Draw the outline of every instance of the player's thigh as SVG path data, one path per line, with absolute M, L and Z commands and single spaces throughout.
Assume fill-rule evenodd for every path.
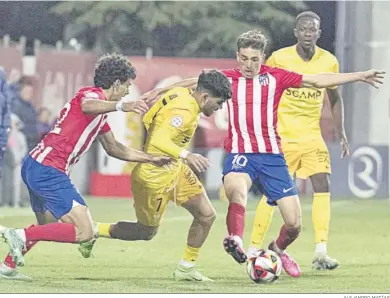
M 30 157 L 27 157 L 23 165 L 22 170 L 23 174 L 22 177 L 28 187 L 30 194 L 33 194 L 34 201 L 38 201 L 43 210 L 34 210 L 35 212 L 39 212 L 48 210 L 56 219 L 60 219 L 71 211 L 73 207 L 80 205 L 86 207 L 86 204 L 80 194 L 70 180 L 69 176 L 51 167 L 45 166 L 42 165 Z
M 216 213 L 205 191 L 203 186 L 193 171 L 186 164 L 182 164 L 180 169 L 178 182 L 174 194 L 177 196 L 173 198 L 179 206 L 180 205 L 186 209 L 196 218 L 202 221 L 212 222 L 214 220 Z
M 327 174 L 331 174 L 331 170 L 330 157 L 328 149 L 324 141 L 322 140 L 319 140 L 309 143 L 301 145 L 304 147 L 304 153 L 301 160 L 301 169 L 296 173 L 299 178 L 305 179 L 314 175 L 322 173 Z
M 58 222 L 58 219 L 55 218 L 50 212 L 51 211 L 46 211 L 44 212 L 35 212 L 35 216 L 39 225 L 44 225 L 49 223 Z
M 256 154 L 234 154 L 230 153 L 227 157 L 224 165 L 223 174 L 223 180 L 225 192 L 228 199 L 231 203 L 238 203 L 246 206 L 248 192 L 252 186 L 252 182 L 256 180 L 258 176 L 258 173 L 256 167 Z
M 142 225 L 150 227 L 157 227 L 160 225 L 162 217 L 164 213 L 172 191 L 164 192 L 164 186 L 161 186 L 161 188 L 152 188 L 145 186 L 145 179 L 140 179 L 134 175 L 131 180 L 132 190 L 135 210 L 137 219 Z
M 326 173 L 318 173 L 310 176 L 311 183 L 313 188 L 313 191 L 316 193 L 326 193 L 330 191 L 330 174 Z
M 21 173 L 22 179 L 24 183 L 25 184 L 29 194 L 30 204 L 32 209 L 35 214 L 37 221 L 39 225 L 43 225 L 52 222 L 58 221 L 46 208 L 44 205 L 44 200 L 37 195 L 32 188 L 31 189 L 29 185 L 29 181 L 27 178 L 28 173 L 29 169 L 28 163 L 23 163 L 21 170 Z
M 294 183 L 290 175 L 283 154 L 263 154 L 259 159 L 261 158 L 261 162 L 259 168 L 259 177 L 256 182 L 261 186 L 262 191 L 267 198 L 267 203 L 272 206 L 277 206 L 277 201 L 283 198 L 297 195 L 297 191 Z
M 282 148 L 285 160 L 289 171 L 291 176 L 292 176 L 300 169 L 301 165 L 301 156 L 302 152 L 300 149 L 299 145 L 296 143 L 282 142 Z
M 185 164 L 181 164 L 176 185 L 174 190 L 172 199 L 174 200 L 176 204 L 181 205 L 186 202 L 187 202 L 189 198 L 205 193 L 204 187 L 203 186 L 196 175 L 189 166 Z
M 301 207 L 299 199 L 300 198 L 296 195 L 290 195 L 292 196 L 284 197 L 276 201 L 283 219 L 286 225 L 290 228 L 299 228 L 301 225 Z

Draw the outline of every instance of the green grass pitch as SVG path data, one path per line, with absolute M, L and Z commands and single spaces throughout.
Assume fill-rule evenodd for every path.
M 56 243 L 39 243 L 26 257 L 26 266 L 20 269 L 24 274 L 33 277 L 33 282 L 27 282 L 0 280 L 1 293 L 127 293 L 131 292 L 144 293 L 178 292 L 183 293 L 234 293 L 238 292 L 257 293 L 388 293 L 390 289 L 390 204 L 388 200 L 334 200 L 332 204 L 332 217 L 330 233 L 329 254 L 341 261 L 341 266 L 333 271 L 322 272 L 311 270 L 311 261 L 314 248 L 311 218 L 311 201 L 303 200 L 303 228 L 299 239 L 288 250 L 300 264 L 303 274 L 300 279 L 292 279 L 284 273 L 276 283 L 269 285 L 258 285 L 249 280 L 244 266 L 239 266 L 223 251 L 222 240 L 226 233 L 225 222 L 227 202 L 213 201 L 218 217 L 200 254 L 198 266 L 205 275 L 215 279 L 214 283 L 200 283 L 174 282 L 172 275 L 176 263 L 181 259 L 191 218 L 184 209 L 169 205 L 158 234 L 154 239 L 148 242 L 124 242 L 106 239 L 99 239 L 94 251 L 94 258 L 84 260 L 79 253 L 76 245 Z M 104 222 L 112 222 L 122 219 L 134 220 L 135 218 L 131 200 L 105 200 L 93 198 L 87 198 L 94 220 Z M 0 210 L 0 224 L 13 227 L 23 227 L 35 222 L 31 209 L 4 209 Z M 257 201 L 250 201 L 247 209 L 245 243 L 249 243 L 251 226 Z M 281 223 L 280 215 L 276 213 L 270 230 L 267 235 L 266 242 L 277 236 Z M 6 254 L 7 250 L 6 244 L 0 242 L 0 255 Z

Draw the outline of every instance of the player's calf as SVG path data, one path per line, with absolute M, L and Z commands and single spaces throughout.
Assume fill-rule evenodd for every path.
M 235 203 L 241 205 L 245 207 L 247 202 L 247 195 L 252 183 L 250 176 L 246 173 L 242 173 L 230 172 L 224 176 L 224 186 L 226 195 L 230 203 Z
M 146 226 L 138 222 L 121 221 L 112 225 L 110 229 L 110 234 L 111 238 L 113 238 L 128 241 L 132 241 L 141 240 L 148 241 L 154 238 L 158 230 L 158 226 Z

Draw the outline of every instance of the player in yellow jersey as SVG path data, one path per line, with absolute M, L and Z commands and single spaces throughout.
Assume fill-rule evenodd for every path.
M 328 92 L 336 129 L 342 145 L 342 157 L 349 155 L 348 143 L 343 122 L 343 102 L 337 87 L 325 89 L 302 88 L 298 89 L 287 89 L 284 93 L 278 110 L 278 131 L 281 138 L 284 155 L 291 174 L 303 179 L 310 178 L 314 192 L 312 211 L 312 217 L 315 234 L 316 249 L 312 263 L 314 269 L 336 269 L 340 262 L 327 256 L 327 247 L 330 216 L 330 202 L 329 177 L 331 172 L 330 159 L 327 147 L 321 135 L 320 118 L 325 92 Z M 296 45 L 280 49 L 272 54 L 267 61 L 267 65 L 305 74 L 313 74 L 335 72 L 339 72 L 339 65 L 336 57 L 327 51 L 315 45 L 321 33 L 319 16 L 312 12 L 304 12 L 296 17 L 296 26 L 294 33 L 297 39 Z M 269 227 L 273 214 L 274 208 L 266 203 L 267 198 L 263 197 L 258 206 L 252 232 L 251 244 L 248 253 L 250 254 L 257 248 L 261 247 L 265 234 Z
M 143 240 L 151 240 L 156 234 L 168 202 L 172 201 L 188 210 L 194 218 L 189 231 L 183 258 L 177 266 L 174 274 L 175 280 L 202 281 L 210 281 L 210 279 L 202 275 L 194 266 L 200 249 L 207 237 L 216 215 L 213 207 L 202 185 L 192 170 L 193 169 L 199 172 L 205 171 L 209 166 L 208 159 L 198 154 L 191 153 L 186 150 L 196 129 L 201 111 L 206 116 L 210 116 L 216 111 L 221 108 L 223 103 L 231 97 L 231 85 L 226 76 L 219 71 L 211 70 L 203 73 L 199 76 L 196 90 L 178 87 L 167 92 L 155 103 L 143 117 L 143 121 L 148 132 L 144 150 L 148 153 L 154 155 L 166 154 L 176 160 L 166 168 L 161 168 L 139 164 L 134 169 L 131 176 L 137 222 L 120 221 L 115 224 L 97 223 L 98 236 L 130 241 Z M 91 244 L 88 249 L 93 249 Z

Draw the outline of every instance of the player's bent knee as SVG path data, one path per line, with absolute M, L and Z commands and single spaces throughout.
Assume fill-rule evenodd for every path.
M 313 188 L 314 192 L 317 193 L 325 193 L 329 192 L 330 188 L 330 179 L 329 174 L 325 173 L 318 173 L 320 174 L 315 174 L 312 176 L 310 178 Z
M 156 235 L 158 231 L 158 227 L 150 226 L 146 226 L 139 224 L 140 226 L 140 240 L 148 241 L 153 239 Z
M 285 225 L 287 231 L 291 231 L 291 232 L 295 231 L 299 234 L 301 230 L 301 225 L 300 220 L 296 220 L 298 221 L 286 222 Z
M 225 192 L 228 199 L 230 203 L 235 203 L 240 204 L 244 206 L 246 205 L 247 197 L 247 193 L 248 193 L 245 187 L 238 186 L 237 188 L 236 188 L 232 186 L 228 186 L 230 187 L 225 187 Z
M 207 226 L 211 226 L 214 222 L 216 218 L 216 211 L 213 209 L 209 214 L 205 215 L 201 215 L 197 217 L 197 220 L 203 224 L 203 225 Z
M 246 205 L 247 197 L 248 192 L 252 184 L 250 176 L 246 173 L 238 173 L 232 172 L 227 174 L 224 178 L 224 186 L 226 195 L 230 203 L 236 203 L 240 204 L 244 206 Z

